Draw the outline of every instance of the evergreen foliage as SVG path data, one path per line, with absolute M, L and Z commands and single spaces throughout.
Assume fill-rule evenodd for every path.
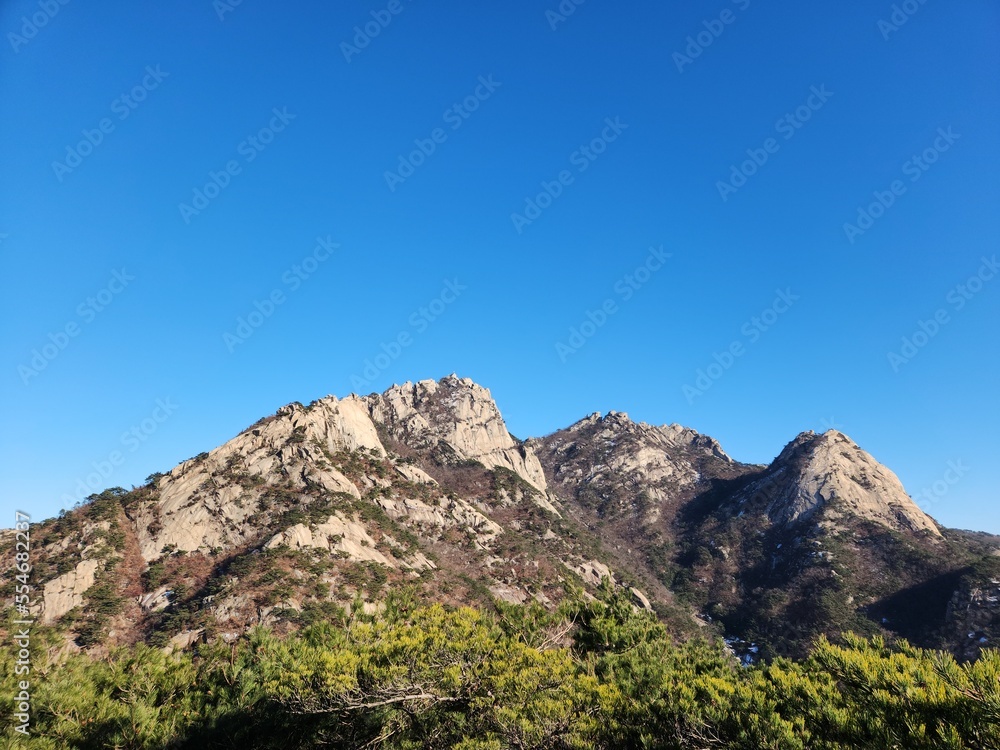
M 493 611 L 416 604 L 410 593 L 393 594 L 381 614 L 337 611 L 284 639 L 260 627 L 233 644 L 213 642 L 192 653 L 169 654 L 145 645 L 119 649 L 106 658 L 61 652 L 54 633 L 39 628 L 33 641 L 31 736 L 10 735 L 17 746 L 40 750 L 192 748 L 351 748 L 498 750 L 503 748 L 645 750 L 761 749 L 841 750 L 861 748 L 980 750 L 1000 748 L 1000 652 L 988 650 L 974 663 L 960 664 L 944 653 L 848 635 L 837 645 L 822 638 L 804 661 L 782 659 L 744 668 L 719 645 L 697 640 L 678 645 L 651 614 L 634 609 L 625 594 L 606 587 L 598 602 L 573 596 L 558 610 L 498 603 Z M 0 687 L 7 696 L 16 695 L 15 652 L 6 636 L 0 649 Z M 0 723 L 14 726 L 10 700 L 0 703 Z

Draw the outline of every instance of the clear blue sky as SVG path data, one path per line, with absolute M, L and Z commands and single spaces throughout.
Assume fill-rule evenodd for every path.
M 223 3 L 184 0 L 174 3 L 68 3 L 52 15 L 36 2 L 7 2 L 0 12 L 0 98 L 3 424 L 0 520 L 9 526 L 16 507 L 39 518 L 56 514 L 88 474 L 117 458 L 101 485 L 130 485 L 224 441 L 282 404 L 459 372 L 491 388 L 514 434 L 543 435 L 594 411 L 619 410 L 647 423 L 680 423 L 714 436 L 740 461 L 769 462 L 799 431 L 837 426 L 897 472 L 912 495 L 930 488 L 929 511 L 946 525 L 1000 532 L 998 402 L 1000 278 L 966 284 L 998 250 L 1000 189 L 1000 12 L 994 2 L 916 4 L 893 24 L 891 3 L 706 2 L 694 4 L 584 2 L 560 21 L 557 2 L 491 3 Z M 858 214 L 878 193 L 886 204 L 862 233 Z M 364 370 L 400 333 L 408 344 L 365 375 Z M 915 333 L 921 346 L 889 361 Z

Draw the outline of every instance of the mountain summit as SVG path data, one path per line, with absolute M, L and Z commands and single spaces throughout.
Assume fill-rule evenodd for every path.
M 367 397 L 371 418 L 386 429 L 396 441 L 418 449 L 430 450 L 443 445 L 461 459 L 480 462 L 489 467 L 501 467 L 511 470 L 542 492 L 547 489 L 544 473 L 536 456 L 511 436 L 489 391 L 470 380 L 453 374 L 439 381 L 427 380 L 392 387 L 382 394 Z
M 937 524 L 913 502 L 894 473 L 878 462 L 847 436 L 835 429 L 819 435 L 804 431 L 785 447 L 762 478 L 749 487 L 742 497 L 750 493 L 766 492 L 771 500 L 766 512 L 775 522 L 790 524 L 807 519 L 822 509 L 830 523 L 843 516 L 866 519 L 900 531 L 925 531 L 936 537 L 942 536 Z

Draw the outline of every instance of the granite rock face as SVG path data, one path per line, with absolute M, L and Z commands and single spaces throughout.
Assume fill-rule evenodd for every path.
M 372 420 L 380 424 L 398 440 L 413 446 L 430 449 L 444 442 L 460 459 L 478 461 L 488 467 L 502 467 L 513 471 L 543 493 L 547 488 L 544 472 L 536 455 L 530 448 L 518 443 L 510 434 L 489 390 L 468 379 L 451 375 L 439 381 L 427 380 L 394 386 L 381 394 L 371 395 L 366 398 Z
M 789 443 L 760 480 L 749 487 L 740 499 L 762 491 L 768 499 L 767 515 L 777 523 L 792 524 L 807 520 L 819 510 L 824 510 L 825 522 L 836 524 L 836 519 L 846 516 L 868 520 L 897 531 L 926 532 L 936 537 L 942 536 L 937 524 L 912 501 L 895 474 L 840 431 L 832 430 L 820 434 L 805 431 Z
M 459 461 L 477 461 L 488 468 L 502 467 L 515 473 L 539 491 L 538 502 L 545 504 L 546 478 L 535 453 L 512 438 L 489 391 L 467 379 L 451 376 L 438 381 L 430 380 L 396 386 L 379 395 L 322 398 L 310 405 L 290 404 L 202 457 L 183 462 L 159 481 L 159 505 L 142 509 L 136 519 L 142 556 L 148 561 L 157 558 L 165 548 L 186 551 L 233 547 L 252 543 L 258 530 L 252 520 L 261 512 L 261 500 L 268 490 L 291 483 L 295 490 L 318 485 L 327 491 L 360 497 L 363 489 L 332 465 L 329 456 L 346 451 L 366 451 L 383 459 L 388 454 L 378 435 L 381 429 L 403 444 L 421 450 L 446 448 Z M 401 475 L 414 482 L 435 483 L 421 468 L 401 463 L 395 467 Z
M 42 596 L 41 623 L 46 624 L 51 624 L 75 607 L 81 606 L 84 602 L 84 593 L 95 583 L 95 574 L 99 566 L 98 560 L 82 560 L 73 570 L 47 582 L 44 586 Z
M 729 457 L 715 439 L 676 424 L 657 426 L 631 420 L 626 413 L 612 411 L 603 416 L 596 412 L 565 429 L 528 443 L 542 456 L 553 486 L 561 492 L 586 502 L 599 504 L 601 516 L 606 518 L 625 513 L 636 513 L 647 526 L 689 496 L 708 478 L 739 472 L 742 466 Z

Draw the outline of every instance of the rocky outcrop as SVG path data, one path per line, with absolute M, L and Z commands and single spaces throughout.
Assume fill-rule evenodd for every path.
M 346 559 L 363 562 L 375 562 L 391 568 L 399 567 L 418 570 L 431 569 L 437 567 L 420 552 L 406 554 L 402 545 L 390 536 L 384 536 L 384 552 L 365 526 L 357 521 L 335 514 L 317 525 L 297 524 L 275 535 L 263 546 L 268 549 L 286 546 L 295 549 L 320 549 L 330 551 Z
M 376 548 L 376 540 L 371 536 L 363 525 L 335 514 L 322 523 L 312 527 L 305 524 L 297 524 L 274 536 L 265 544 L 265 548 L 271 548 L 283 545 L 294 549 L 309 548 L 316 548 L 342 553 L 348 560 L 376 562 L 391 567 L 397 567 L 394 559 L 385 555 Z
M 595 560 L 585 561 L 572 568 L 585 582 L 595 587 L 600 586 L 605 578 L 614 583 L 614 577 L 607 565 Z
M 302 488 L 311 485 L 360 498 L 358 487 L 328 461 L 327 453 L 362 448 L 384 456 L 385 451 L 362 403 L 356 398 L 340 400 L 329 396 L 308 408 L 296 403 L 283 407 L 272 417 L 263 420 L 216 449 L 179 465 L 158 482 L 160 502 L 137 512 L 136 523 L 141 553 L 146 560 L 156 559 L 165 549 L 189 551 L 238 546 L 248 543 L 258 533 L 254 519 L 261 513 L 261 500 L 269 489 L 288 484 Z
M 376 451 L 380 455 L 385 455 L 385 449 L 379 440 L 376 427 L 370 417 L 367 401 L 356 396 L 351 396 L 341 400 L 331 395 L 312 404 L 299 420 L 307 426 L 307 437 L 318 440 L 331 451 L 341 449 L 352 450 L 363 448 Z
M 547 488 L 544 472 L 533 450 L 512 438 L 488 389 L 479 386 L 470 379 L 452 375 L 439 381 L 427 380 L 394 386 L 383 393 L 368 396 L 366 400 L 373 420 L 384 425 L 394 438 L 408 445 L 431 450 L 443 442 L 453 451 L 459 459 L 477 461 L 489 468 L 502 467 L 513 471 L 543 493 Z
M 374 501 L 394 520 L 403 521 L 418 528 L 435 527 L 441 528 L 462 527 L 474 534 L 475 544 L 481 547 L 492 538 L 503 531 L 502 527 L 462 499 L 455 499 L 441 505 L 431 505 L 419 499 L 402 496 L 380 497 Z
M 40 617 L 42 624 L 51 624 L 75 607 L 82 606 L 84 602 L 84 593 L 94 584 L 96 573 L 101 564 L 96 559 L 88 559 L 80 562 L 73 570 L 47 582 L 43 587 Z
M 913 502 L 894 473 L 878 462 L 843 433 L 831 430 L 819 435 L 809 431 L 799 434 L 777 457 L 764 476 L 745 490 L 737 499 L 739 503 L 756 498 L 766 500 L 766 513 L 775 523 L 789 525 L 808 519 L 822 509 L 825 523 L 835 525 L 838 518 L 846 516 L 868 520 L 896 530 L 927 533 L 940 538 L 941 533 L 936 523 Z
M 262 512 L 261 502 L 268 489 L 279 486 L 303 489 L 316 485 L 328 491 L 361 497 L 358 487 L 330 462 L 329 456 L 338 452 L 362 450 L 383 458 L 388 455 L 378 436 L 380 426 L 400 442 L 416 449 L 435 449 L 445 444 L 457 460 L 477 461 L 488 468 L 501 467 L 511 470 L 540 491 L 536 501 L 555 512 L 544 495 L 546 488 L 545 474 L 534 452 L 512 438 L 489 392 L 467 378 L 451 377 L 392 387 L 384 393 L 343 398 L 327 396 L 306 407 L 296 403 L 287 405 L 221 446 L 197 458 L 182 463 L 159 481 L 160 503 L 140 510 L 136 519 L 140 549 L 145 560 L 153 560 L 167 550 L 193 551 L 238 546 L 251 542 L 256 531 L 253 520 Z M 420 484 L 436 484 L 434 479 L 417 467 L 399 462 L 394 469 L 408 481 Z M 487 519 L 478 517 L 475 527 L 488 527 Z
M 959 644 L 958 655 L 962 660 L 971 660 L 977 658 L 984 648 L 996 648 L 1000 634 L 1000 578 L 992 576 L 981 576 L 969 575 L 960 584 L 948 604 L 946 616 L 946 627 L 952 632 L 955 642 Z
M 740 470 L 741 465 L 731 459 L 714 439 L 676 424 L 656 426 L 630 420 L 626 413 L 611 411 L 604 416 L 594 413 L 563 430 L 541 439 L 528 442 L 542 457 L 553 484 L 561 493 L 581 499 L 588 505 L 597 504 L 603 517 L 627 513 L 639 514 L 646 524 L 655 522 L 666 506 L 674 506 L 682 499 L 691 495 L 706 478 L 727 475 Z

